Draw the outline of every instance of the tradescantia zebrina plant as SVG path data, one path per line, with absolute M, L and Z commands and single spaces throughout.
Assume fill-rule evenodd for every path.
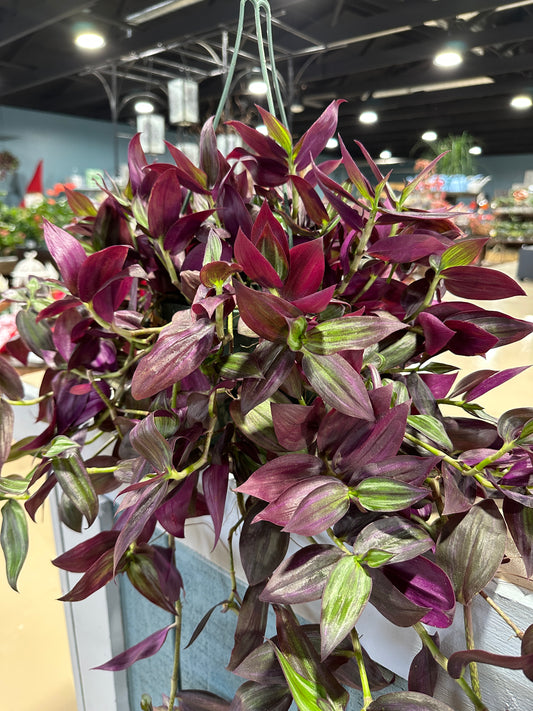
M 295 701 L 300 711 L 341 710 L 348 704 L 349 687 L 363 689 L 364 709 L 450 709 L 433 696 L 437 669 L 454 677 L 464 692 L 464 708 L 491 709 L 480 688 L 475 663 L 517 668 L 533 680 L 533 627 L 521 632 L 522 652 L 511 658 L 476 648 L 470 605 L 497 573 L 511 535 L 529 576 L 533 571 L 533 505 L 532 484 L 533 409 L 514 409 L 494 421 L 475 401 L 523 369 L 479 371 L 460 379 L 445 354 L 478 355 L 529 335 L 532 325 L 467 300 L 502 299 L 523 293 L 519 285 L 501 273 L 475 265 L 486 240 L 467 238 L 454 224 L 449 213 L 426 213 L 405 207 L 414 182 L 397 195 L 361 145 L 373 179 L 366 179 L 341 140 L 341 160 L 320 163 L 319 154 L 335 131 L 340 101 L 334 101 L 298 141 L 272 113 L 258 109 L 268 129 L 267 137 L 238 121 L 229 122 L 247 145 L 224 157 L 218 150 L 212 119 L 201 132 L 199 167 L 170 144 L 171 162 L 148 165 L 136 136 L 129 148 L 130 181 L 124 193 L 112 188 L 98 210 L 82 194 L 68 194 L 77 219 L 69 231 L 47 224 L 44 237 L 61 274 L 60 284 L 36 283 L 5 296 L 22 307 L 16 316 L 20 337 L 8 344 L 8 355 L 23 362 L 30 351 L 42 358 L 46 367 L 38 402 L 42 433 L 11 446 L 14 404 L 22 398 L 22 384 L 9 358 L 0 360 L 2 462 L 30 452 L 36 461 L 28 475 L 0 477 L 3 548 L 9 582 L 14 588 L 28 547 L 24 508 L 32 518 L 54 488 L 62 489 L 61 519 L 75 529 L 96 520 L 99 495 L 114 490 L 118 507 L 115 524 L 55 559 L 57 567 L 84 574 L 63 600 L 82 600 L 122 574 L 151 602 L 176 615 L 174 622 L 100 667 L 116 671 L 157 652 L 170 632 L 177 637 L 175 670 L 179 668 L 182 581 L 174 562 L 174 539 L 183 537 L 188 519 L 210 515 L 217 539 L 223 527 L 227 497 L 236 497 L 239 514 L 230 529 L 242 528 L 238 552 L 249 584 L 244 596 L 239 595 L 233 569 L 224 608 L 237 614 L 236 630 L 224 664 L 244 681 L 232 701 L 201 690 L 179 690 L 177 672 L 161 709 L 280 711 Z M 360 644 L 357 619 L 369 604 L 399 627 L 414 626 L 422 649 L 414 660 L 407 691 L 373 695 L 388 682 Z M 466 644 L 446 659 L 424 625 L 447 628 L 461 605 L 465 611 Z M 294 614 L 294 604 L 316 600 L 321 622 L 308 625 Z M 277 636 L 264 637 L 268 608 L 275 617 Z M 86 456 L 83 444 L 101 441 L 102 453 Z M 298 552 L 287 554 L 290 539 L 298 541 Z M 59 288 L 65 295 L 54 301 L 50 292 Z

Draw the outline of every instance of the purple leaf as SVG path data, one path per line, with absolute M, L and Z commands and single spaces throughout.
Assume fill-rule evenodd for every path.
M 377 257 L 392 262 L 414 262 L 430 255 L 437 255 L 442 253 L 447 247 L 437 237 L 430 233 L 399 233 L 395 235 L 378 240 L 369 246 L 367 251 L 372 256 Z
M 78 601 L 85 599 L 104 586 L 113 579 L 114 574 L 113 569 L 113 549 L 108 549 L 88 567 L 84 574 L 69 592 L 59 598 L 59 600 L 71 602 Z
M 208 185 L 214 185 L 217 180 L 219 172 L 219 164 L 217 144 L 215 132 L 213 127 L 214 117 L 209 117 L 204 124 L 201 131 L 199 144 L 200 150 L 200 167 L 206 175 Z
M 97 516 L 99 507 L 98 498 L 79 452 L 74 453 L 52 458 L 52 468 L 61 487 L 66 495 L 77 509 L 86 519 L 89 526 L 93 523 Z
M 335 565 L 343 555 L 342 551 L 335 546 L 323 544 L 312 544 L 298 551 L 286 560 L 274 571 L 261 595 L 261 599 L 271 603 L 279 603 L 288 605 L 320 599 L 328 577 Z
M 173 454 L 168 442 L 159 430 L 156 423 L 155 414 L 153 412 L 137 423 L 131 430 L 129 434 L 131 444 L 135 450 L 147 460 L 158 473 L 168 473 L 173 469 L 172 458 Z
M 319 475 L 324 467 L 322 461 L 316 457 L 306 454 L 286 454 L 275 458 L 255 471 L 248 480 L 235 489 L 236 492 L 245 493 L 261 499 L 269 501 L 281 494 L 296 483 Z
M 23 399 L 24 393 L 24 388 L 20 377 L 17 371 L 4 357 L 0 356 L 0 392 L 5 393 L 9 399 L 16 400 Z
M 181 321 L 173 322 L 163 329 L 153 349 L 139 361 L 132 379 L 132 394 L 135 399 L 140 400 L 153 395 L 180 381 L 195 370 L 199 366 L 210 351 L 213 343 L 215 325 L 203 318 L 196 321 L 189 320 L 188 324 L 183 322 L 187 317 Z
M 417 321 L 420 323 L 424 333 L 426 353 L 431 356 L 436 354 L 446 346 L 455 334 L 455 331 L 450 328 L 437 317 L 431 313 L 423 312 L 418 317 Z
M 334 134 L 337 126 L 338 116 L 338 111 L 340 104 L 344 103 L 344 100 L 333 100 L 318 118 L 304 134 L 295 147 L 294 152 L 296 156 L 295 169 L 299 172 L 308 166 L 323 150 L 327 142 Z
M 213 521 L 215 535 L 213 547 L 217 544 L 219 538 L 224 515 L 224 509 L 228 487 L 229 469 L 229 465 L 225 463 L 218 464 L 212 463 L 205 468 L 202 475 L 203 491 L 209 512 Z
M 272 417 L 277 438 L 281 445 L 290 451 L 305 449 L 311 444 L 315 437 L 321 417 L 324 413 L 324 406 L 318 398 L 312 406 L 291 404 L 271 403 Z
M 533 324 L 522 320 L 513 318 L 505 314 L 495 311 L 489 311 L 481 309 L 474 311 L 467 311 L 453 316 L 456 321 L 466 320 L 485 330 L 499 340 L 495 347 L 497 347 L 518 341 L 533 332 Z
M 170 168 L 160 175 L 154 184 L 150 194 L 147 210 L 148 226 L 151 236 L 157 239 L 167 234 L 168 229 L 179 219 L 182 203 L 181 187 L 177 175 L 176 170 Z
M 284 345 L 277 343 L 271 343 L 267 341 L 260 344 L 256 349 L 257 363 L 262 373 L 262 378 L 246 378 L 243 384 L 241 394 L 241 411 L 245 415 L 276 392 L 286 379 L 294 365 L 294 354 Z
M 145 176 L 144 168 L 147 166 L 146 158 L 140 142 L 140 133 L 137 133 L 129 143 L 128 152 L 128 158 L 129 176 L 133 194 L 136 195 L 140 187 Z
M 279 527 L 267 521 L 260 521 L 252 522 L 262 506 L 257 504 L 250 508 L 244 521 L 239 541 L 239 548 L 242 565 L 247 579 L 250 585 L 254 585 L 264 581 L 283 560 L 288 548 L 290 537 L 286 532 L 281 531 Z M 257 550 L 261 550 L 261 556 L 257 555 Z
M 155 512 L 156 519 L 167 532 L 177 538 L 184 538 L 185 534 L 185 522 L 188 516 L 192 497 L 196 487 L 198 479 L 198 473 L 193 473 L 180 483 L 178 487 L 174 490 L 163 504 L 159 506 Z
M 78 295 L 77 284 L 78 274 L 87 257 L 86 253 L 79 241 L 61 228 L 57 227 L 44 219 L 43 224 L 44 236 L 48 250 L 57 265 L 65 284 L 74 297 Z
M 14 415 L 12 407 L 4 399 L 0 399 L 0 468 L 3 467 L 9 456 L 13 440 L 14 422 Z
M 349 178 L 358 190 L 361 195 L 369 199 L 374 197 L 374 192 L 370 183 L 360 170 L 347 149 L 341 137 L 339 140 L 343 162 L 345 168 Z
M 336 286 L 332 285 L 325 289 L 292 301 L 293 305 L 305 313 L 320 313 L 326 309 L 333 297 Z
M 483 650 L 473 649 L 453 653 L 448 660 L 447 670 L 451 677 L 456 679 L 461 676 L 466 666 L 471 663 L 481 663 L 508 669 L 522 669 L 529 679 L 533 674 L 533 653 L 528 654 L 521 656 L 513 656 L 494 654 Z
M 281 288 L 283 283 L 275 269 L 254 244 L 244 234 L 240 228 L 235 241 L 234 250 L 235 258 L 246 273 L 248 277 L 262 286 L 269 288 Z
M 454 711 L 450 706 L 436 699 L 430 697 L 424 694 L 412 691 L 403 691 L 385 694 L 375 700 L 367 707 L 367 711 Z
M 257 647 L 263 643 L 267 623 L 268 605 L 259 598 L 265 584 L 260 583 L 253 586 L 249 586 L 244 596 L 239 613 L 235 635 L 235 642 L 227 668 L 232 671 Z
M 304 204 L 305 210 L 308 216 L 316 225 L 321 226 L 327 223 L 329 219 L 328 214 L 322 201 L 317 193 L 307 180 L 295 175 L 291 175 L 290 179 Z
M 503 503 L 503 514 L 509 530 L 520 555 L 525 568 L 527 577 L 530 578 L 533 574 L 533 508 L 525 506 L 505 496 Z
M 522 367 L 509 368 L 499 372 L 489 374 L 485 379 L 473 388 L 468 390 L 464 399 L 466 402 L 470 402 L 478 398 L 498 386 L 504 383 L 529 368 L 531 366 L 520 366 Z
M 281 684 L 285 683 L 285 678 L 282 672 L 271 644 L 267 641 L 252 651 L 237 668 L 233 670 L 233 673 L 248 680 L 263 684 Z
M 288 326 L 287 319 L 296 318 L 302 315 L 300 311 L 287 301 L 269 293 L 256 291 L 234 281 L 236 295 L 240 316 L 249 328 L 259 336 L 273 342 L 283 340 L 288 336 Z
M 177 614 L 174 605 L 179 596 L 180 591 L 183 587 L 181 577 L 167 554 L 163 553 L 164 549 L 146 544 L 141 544 L 136 546 L 135 550 L 129 554 L 124 566 L 129 580 L 139 593 L 151 602 L 173 615 Z M 173 550 L 167 548 L 171 557 Z
M 288 524 L 294 513 L 304 498 L 310 493 L 324 485 L 325 476 L 314 476 L 301 481 L 291 486 L 276 498 L 263 510 L 255 517 L 254 521 L 267 520 L 279 526 L 284 527 Z
M 282 291 L 284 297 L 291 300 L 305 297 L 318 291 L 321 285 L 324 274 L 325 265 L 323 239 L 319 238 L 297 245 L 290 250 L 289 257 L 289 274 Z
M 437 565 L 423 556 L 419 556 L 410 560 L 383 566 L 381 569 L 390 582 L 410 601 L 423 608 L 429 608 L 428 612 L 422 617 L 421 621 L 439 628 L 449 627 L 453 619 L 456 601 L 451 581 L 443 570 Z
M 408 676 L 408 685 L 409 691 L 425 694 L 432 698 L 438 678 L 439 666 L 426 646 L 427 645 L 423 645 L 421 650 L 416 654 L 411 663 Z M 432 640 L 438 647 L 439 643 L 439 637 L 437 632 L 435 635 L 431 635 Z
M 287 159 L 287 154 L 285 150 L 273 140 L 269 136 L 265 136 L 256 130 L 239 121 L 230 120 L 226 124 L 233 127 L 249 147 L 262 157 L 274 159 L 277 162 L 285 162 Z
M 323 485 L 306 494 L 297 507 L 293 514 L 283 530 L 306 536 L 313 536 L 326 530 L 335 524 L 348 510 L 350 500 L 348 487 L 344 483 L 333 477 L 326 477 Z
M 207 186 L 207 177 L 204 171 L 195 166 L 184 153 L 173 145 L 165 141 L 165 143 L 176 164 L 178 177 L 183 185 L 189 190 L 196 193 L 205 194 L 209 192 Z
M 286 684 L 276 685 L 272 684 L 264 685 L 251 681 L 247 681 L 238 688 L 234 697 L 229 707 L 229 711 L 287 711 L 291 705 L 293 700 Z
M 459 266 L 444 269 L 441 274 L 445 279 L 446 288 L 453 294 L 460 297 L 472 299 L 482 299 L 495 300 L 507 298 L 518 295 L 525 295 L 526 293 L 512 278 L 505 274 L 490 268 L 471 266 Z
M 499 567 L 505 551 L 507 534 L 505 522 L 493 500 L 487 499 L 473 506 L 465 516 L 457 515 L 449 517 L 441 532 L 436 546 L 436 561 L 448 574 L 453 583 L 458 601 L 467 604 L 493 578 Z
M 483 354 L 498 344 L 498 338 L 492 335 L 482 328 L 478 327 L 472 322 L 467 322 L 457 319 L 447 319 L 446 324 L 456 332 L 447 345 L 450 351 L 459 355 L 478 355 Z
M 396 584 L 397 581 L 391 582 L 384 572 L 388 566 L 385 566 L 377 569 L 368 567 L 368 571 L 374 582 L 371 595 L 370 602 L 384 617 L 395 625 L 401 627 L 410 627 L 421 620 L 424 616 L 431 612 L 431 607 L 417 604 L 407 597 L 399 588 Z
M 86 571 L 94 563 L 106 552 L 113 548 L 118 536 L 118 531 L 102 531 L 91 538 L 79 544 L 73 548 L 54 559 L 52 563 L 56 566 L 64 570 L 81 573 Z
M 321 656 L 322 662 L 335 648 L 351 631 L 354 627 L 368 601 L 372 588 L 372 580 L 368 575 L 355 557 L 347 555 L 342 557 L 334 567 L 327 581 L 323 594 L 322 600 L 320 628 L 321 632 Z
M 229 711 L 230 704 L 218 696 L 210 692 L 201 690 L 183 690 L 178 692 L 177 697 L 180 703 L 179 711 Z M 164 710 L 165 711 L 168 709 L 168 703 Z
M 165 250 L 172 254 L 176 254 L 186 249 L 193 238 L 201 226 L 214 211 L 214 209 L 200 211 L 185 215 L 176 220 L 166 233 L 163 244 Z
M 322 355 L 316 355 L 304 350 L 302 362 L 303 370 L 311 385 L 324 401 L 326 403 L 340 412 L 347 415 L 370 421 L 374 420 L 373 408 L 363 381 L 359 374 L 340 354 Z
M 140 642 L 123 652 L 117 655 L 107 662 L 94 668 L 109 671 L 120 671 L 128 668 L 135 662 L 152 656 L 158 652 L 164 644 L 169 630 L 176 626 L 174 622 L 164 628 L 155 632 Z

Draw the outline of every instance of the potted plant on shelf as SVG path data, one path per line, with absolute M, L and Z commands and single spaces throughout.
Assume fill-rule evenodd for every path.
M 5 296 L 22 307 L 16 316 L 20 337 L 7 345 L 8 353 L 22 362 L 30 351 L 42 358 L 46 368 L 37 404 L 44 431 L 11 446 L 14 404 L 22 403 L 22 384 L 11 362 L 0 359 L 2 462 L 31 452 L 36 462 L 27 476 L 0 477 L 2 543 L 9 582 L 14 589 L 29 545 L 24 507 L 32 519 L 55 487 L 62 490 L 60 518 L 76 530 L 97 519 L 100 493 L 116 491 L 118 507 L 115 524 L 55 559 L 56 566 L 84 574 L 63 600 L 81 600 L 122 575 L 146 597 L 174 616 L 174 621 L 100 667 L 115 671 L 157 652 L 169 633 L 175 635 L 175 657 L 169 694 L 157 709 L 196 711 L 211 709 L 287 710 L 294 699 L 300 710 L 345 709 L 351 688 L 362 689 L 365 710 L 451 709 L 434 695 L 437 670 L 454 678 L 464 693 L 464 708 L 492 709 L 479 686 L 476 662 L 517 669 L 533 680 L 533 627 L 515 631 L 522 639 L 512 658 L 477 648 L 470 607 L 499 570 L 510 533 L 529 576 L 532 571 L 532 481 L 533 409 L 514 409 L 494 420 L 475 400 L 523 370 L 481 371 L 462 379 L 446 361 L 446 352 L 472 356 L 523 338 L 533 330 L 532 324 L 469 303 L 468 299 L 504 299 L 524 292 L 510 277 L 475 264 L 485 240 L 465 238 L 446 212 L 409 211 L 404 205 L 423 172 L 397 196 L 361 144 L 374 180 L 366 179 L 341 140 L 341 161 L 316 162 L 328 139 L 335 133 L 340 101 L 334 101 L 298 141 L 271 111 L 259 108 L 268 137 L 238 121 L 228 122 L 247 145 L 224 157 L 216 148 L 215 120 L 207 120 L 201 134 L 199 167 L 170 144 L 171 163 L 148 165 L 137 135 L 129 147 L 130 182 L 123 193 L 111 187 L 98 210 L 85 196 L 69 191 L 69 202 L 78 219 L 69 232 L 46 222 L 45 240 L 62 276 L 61 284 L 33 283 Z M 244 680 L 233 700 L 178 687 L 183 587 L 172 553 L 190 518 L 210 515 L 217 539 L 224 525 L 227 497 L 235 497 L 239 511 L 231 529 L 241 528 L 239 552 L 249 587 L 240 595 L 233 570 L 224 608 L 236 614 L 235 638 L 228 643 L 229 668 Z M 394 625 L 414 627 L 421 641 L 406 691 L 373 693 L 388 683 L 361 644 L 356 623 L 367 605 L 372 605 Z M 463 606 L 466 643 L 447 658 L 425 625 L 447 628 Z M 320 608 L 320 624 L 306 624 L 295 615 L 294 604 L 314 600 Z M 83 445 L 91 439 L 106 445 L 105 452 L 87 457 Z M 267 610 L 273 609 L 277 635 L 265 637 Z M 168 545 L 152 538 L 155 529 L 167 533 Z M 208 623 L 209 612 L 196 629 L 195 639 Z M 456 408 L 453 417 L 442 413 L 443 404 Z M 299 550 L 287 552 L 291 539 L 299 540 Z M 59 301 L 49 295 L 59 287 L 65 294 Z M 152 709 L 152 699 L 142 698 L 142 709 Z M 344 170 L 343 184 L 330 175 Z M 446 291 L 461 299 L 446 302 Z

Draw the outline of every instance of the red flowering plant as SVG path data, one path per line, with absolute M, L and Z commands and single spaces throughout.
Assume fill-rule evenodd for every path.
M 32 518 L 55 487 L 62 491 L 61 519 L 76 530 L 97 519 L 100 495 L 114 490 L 119 505 L 114 525 L 56 558 L 54 565 L 83 575 L 62 599 L 77 602 L 124 574 L 145 597 L 174 616 L 174 622 L 101 666 L 116 671 L 158 651 L 169 633 L 180 637 L 183 583 L 174 561 L 174 539 L 185 537 L 187 520 L 209 515 L 218 540 L 227 514 L 226 498 L 235 497 L 239 513 L 230 526 L 241 529 L 239 552 L 248 587 L 242 596 L 233 580 L 223 607 L 237 614 L 235 639 L 228 649 L 229 669 L 244 680 L 232 701 L 201 690 L 179 690 L 177 672 L 161 709 L 287 710 L 294 700 L 301 711 L 346 709 L 351 689 L 362 689 L 364 709 L 451 709 L 434 695 L 438 669 L 456 679 L 470 708 L 487 709 L 478 684 L 477 662 L 518 669 L 533 680 L 533 627 L 520 632 L 522 646 L 513 657 L 476 649 L 470 607 L 497 573 L 511 536 L 529 577 L 533 571 L 533 508 L 532 483 L 533 409 L 519 408 L 493 419 L 475 400 L 523 370 L 481 371 L 460 379 L 444 354 L 477 355 L 526 337 L 533 325 L 467 301 L 504 299 L 524 292 L 505 274 L 475 265 L 486 240 L 466 238 L 447 213 L 410 210 L 405 204 L 424 171 L 398 195 L 360 144 L 373 179 L 366 178 L 341 140 L 341 161 L 319 163 L 319 156 L 336 129 L 340 101 L 334 101 L 297 142 L 273 113 L 258 109 L 269 132 L 266 136 L 236 120 L 230 123 L 247 145 L 224 157 L 217 148 L 213 120 L 206 121 L 201 134 L 199 167 L 170 144 L 171 163 L 148 164 L 137 136 L 129 147 L 130 182 L 123 193 L 111 187 L 98 210 L 84 195 L 67 191 L 78 222 L 68 232 L 47 222 L 44 238 L 60 272 L 64 298 L 54 301 L 49 293 L 58 284 L 34 283 L 7 296 L 23 305 L 16 318 L 20 337 L 7 345 L 9 355 L 23 362 L 31 351 L 46 363 L 38 404 L 44 431 L 12 446 L 13 404 L 22 402 L 23 386 L 11 362 L 0 359 L 1 462 L 31 452 L 36 462 L 27 476 L 0 476 L 3 549 L 9 582 L 14 589 L 26 555 L 28 535 L 23 506 Z M 392 625 L 415 628 L 423 650 L 413 659 L 408 690 L 373 695 L 390 682 L 360 644 L 358 621 L 365 607 L 374 606 Z M 446 658 L 425 625 L 446 629 L 457 613 L 458 603 L 465 608 L 466 645 Z M 312 601 L 321 612 L 318 624 L 306 624 L 294 613 L 295 604 Z M 83 443 L 96 437 L 108 444 L 106 454 L 86 455 Z M 273 609 L 277 635 L 266 637 L 267 610 Z M 152 540 L 155 529 L 168 533 L 168 547 Z M 443 404 L 456 409 L 456 416 L 443 415 Z M 298 541 L 298 551 L 287 553 L 290 540 Z M 192 639 L 209 624 L 206 614 Z M 173 669 L 179 669 L 179 642 Z M 447 291 L 461 300 L 445 300 Z

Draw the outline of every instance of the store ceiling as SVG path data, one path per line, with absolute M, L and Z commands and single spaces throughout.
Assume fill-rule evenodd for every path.
M 469 131 L 482 143 L 486 155 L 533 153 L 533 109 L 518 112 L 508 105 L 514 94 L 533 93 L 533 3 L 477 0 L 271 0 L 277 65 L 282 78 L 287 103 L 300 95 L 305 111 L 291 115 L 293 132 L 300 135 L 335 97 L 348 100 L 340 109 L 339 127 L 346 143 L 359 138 L 374 155 L 387 148 L 396 156 L 412 156 L 423 130 L 433 129 L 441 136 Z M 134 122 L 132 95 L 151 93 L 161 113 L 166 113 L 166 83 L 171 77 L 184 76 L 198 79 L 202 119 L 214 113 L 222 91 L 226 43 L 233 47 L 240 0 L 177 0 L 175 9 L 154 19 L 139 22 L 130 16 L 165 0 L 4 0 L 0 5 L 0 105 L 18 107 L 106 120 L 111 118 L 110 100 L 117 99 L 118 122 Z M 233 118 L 257 119 L 253 106 L 258 100 L 247 92 L 245 80 L 257 65 L 252 6 L 247 2 L 245 33 L 230 110 Z M 92 22 L 106 34 L 106 47 L 91 53 L 78 49 L 71 40 L 77 23 Z M 464 61 L 459 67 L 444 69 L 433 66 L 435 52 L 452 41 L 464 49 Z M 374 109 L 380 117 L 377 123 L 369 126 L 359 123 L 358 116 L 363 109 Z

